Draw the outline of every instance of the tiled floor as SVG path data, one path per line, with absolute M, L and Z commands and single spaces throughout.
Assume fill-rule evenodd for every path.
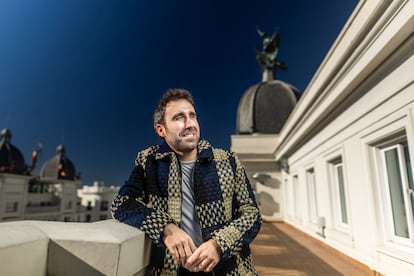
M 251 245 L 252 252 L 256 268 L 260 276 L 265 275 L 310 275 L 314 276 L 325 275 L 350 275 L 354 276 L 365 275 L 373 275 L 368 269 L 352 260 L 348 259 L 343 255 L 323 245 L 318 241 L 297 230 L 297 229 L 285 223 L 274 223 L 264 222 L 262 226 L 259 234 Z

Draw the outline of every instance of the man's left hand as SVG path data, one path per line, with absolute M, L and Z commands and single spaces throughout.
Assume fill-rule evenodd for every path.
M 195 272 L 200 271 L 209 272 L 213 270 L 220 260 L 221 256 L 220 248 L 215 240 L 210 239 L 199 246 L 187 260 L 183 265 L 187 270 Z

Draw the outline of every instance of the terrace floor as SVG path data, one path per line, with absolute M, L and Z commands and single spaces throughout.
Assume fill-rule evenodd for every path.
M 252 254 L 254 259 L 255 266 L 260 276 L 267 275 L 308 276 L 331 275 L 350 275 L 354 276 L 365 275 L 380 275 L 372 271 L 367 267 L 331 248 L 291 226 L 282 222 L 263 222 L 260 232 L 254 241 L 251 245 Z

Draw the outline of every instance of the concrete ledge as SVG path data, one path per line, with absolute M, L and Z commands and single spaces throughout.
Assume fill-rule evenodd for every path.
M 117 275 L 143 275 L 149 262 L 150 240 L 146 238 L 144 233 L 131 226 L 111 220 L 92 223 L 79 223 L 36 221 L 27 221 L 4 223 L 0 223 L 0 257 L 2 261 L 0 268 L 0 275 Z M 22 256 L 26 253 L 31 259 L 35 256 L 42 256 L 31 262 L 38 264 L 29 269 L 27 265 L 27 258 Z M 5 261 L 3 266 L 3 260 L 20 260 L 25 264 L 20 266 L 24 273 L 19 273 L 15 263 Z M 14 238 L 7 239 L 8 236 L 14 236 Z
M 0 275 L 30 275 L 37 276 L 46 275 L 47 261 L 47 254 L 49 238 L 45 233 L 34 226 L 23 223 L 18 223 L 13 222 L 9 223 L 0 223 L 0 258 L 1 262 L 0 269 Z

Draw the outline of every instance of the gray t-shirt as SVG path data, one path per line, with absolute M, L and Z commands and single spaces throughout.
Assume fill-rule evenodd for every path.
M 182 197 L 183 195 L 182 210 L 181 229 L 183 230 L 192 237 L 193 241 L 197 247 L 203 242 L 202 239 L 201 230 L 198 219 L 196 213 L 195 206 L 193 178 L 193 169 L 196 161 L 190 161 L 188 162 L 184 161 L 180 161 L 181 166 L 182 178 Z

